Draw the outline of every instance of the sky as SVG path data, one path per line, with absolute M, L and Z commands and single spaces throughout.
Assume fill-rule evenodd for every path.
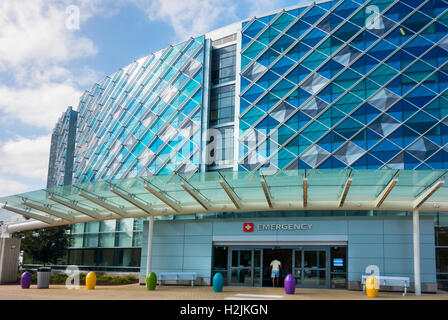
M 138 59 L 177 43 L 229 24 L 309 1 L 304 0 L 94 0 L 0 0 L 0 197 L 45 188 L 48 168 L 51 132 L 58 119 L 69 105 L 76 110 L 82 93 L 107 76 Z

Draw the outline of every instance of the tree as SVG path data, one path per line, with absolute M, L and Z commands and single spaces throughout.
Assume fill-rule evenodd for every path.
M 67 249 L 70 245 L 70 235 L 68 231 L 71 229 L 71 226 L 60 226 L 50 228 L 26 231 L 19 233 L 22 238 L 21 247 L 25 254 L 37 261 L 42 262 L 44 265 L 50 263 L 57 264 L 57 260 L 65 255 Z

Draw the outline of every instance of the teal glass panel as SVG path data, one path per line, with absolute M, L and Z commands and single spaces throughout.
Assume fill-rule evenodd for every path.
M 281 36 L 271 47 L 273 49 L 281 53 L 283 53 L 295 40 L 291 37 L 285 34 L 286 35 Z
M 336 52 L 344 43 L 344 42 L 332 36 L 331 36 L 326 40 L 323 43 L 317 47 L 317 50 L 329 56 Z
M 76 248 L 82 248 L 83 246 L 83 240 L 84 236 L 82 235 L 72 235 L 71 238 L 71 246 L 69 247 Z
M 276 95 L 281 99 L 283 99 L 288 92 L 292 90 L 295 86 L 295 84 L 287 80 L 281 80 L 271 91 L 272 93 Z
M 267 28 L 257 39 L 257 41 L 264 45 L 267 45 L 275 39 L 280 33 L 281 32 L 273 28 Z M 251 51 L 256 49 L 250 49 L 255 45 L 251 45 L 251 47 L 247 50 Z M 247 51 L 244 53 L 250 57 L 252 57 L 252 56 L 247 54 Z M 259 48 L 259 46 L 254 47 L 257 48 Z
M 311 70 L 313 70 L 315 69 L 327 59 L 327 56 L 319 52 L 315 51 L 309 55 L 302 61 L 302 65 L 306 67 Z
M 133 233 L 131 232 L 119 232 L 121 233 L 117 233 L 118 241 L 118 247 L 131 247 L 132 245 L 132 237 Z
M 115 245 L 115 233 L 103 233 L 99 235 L 99 247 L 114 247 Z
M 100 224 L 99 222 L 89 222 L 85 224 L 85 232 L 90 233 L 97 233 L 99 232 L 99 228 Z
M 261 111 L 261 110 L 254 106 L 254 107 L 247 112 L 242 118 L 242 119 L 250 125 L 252 125 L 265 114 L 265 113 Z
M 85 234 L 84 237 L 84 247 L 98 247 L 98 241 L 99 236 L 96 232 L 95 234 Z
M 262 44 L 259 42 L 256 41 L 252 43 L 243 53 L 245 56 L 251 59 L 254 59 L 266 46 Z
M 381 65 L 367 77 L 373 80 L 378 84 L 382 86 L 384 85 L 395 77 L 398 73 L 397 71 L 385 65 Z
M 311 141 L 316 141 L 329 129 L 317 121 L 315 121 L 305 129 L 303 130 L 301 134 L 306 138 Z
M 295 20 L 295 17 L 286 12 L 285 12 L 277 19 L 271 24 L 271 26 L 281 31 L 285 30 L 287 26 L 291 24 L 291 22 Z

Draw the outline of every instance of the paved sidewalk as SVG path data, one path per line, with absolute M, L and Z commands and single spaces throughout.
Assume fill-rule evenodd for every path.
M 189 286 L 165 286 L 159 287 L 154 291 L 148 291 L 145 286 L 134 284 L 129 285 L 113 286 L 98 286 L 93 290 L 86 290 L 84 286 L 77 290 L 74 289 L 70 290 L 63 285 L 51 285 L 49 289 L 37 289 L 36 285 L 32 285 L 30 289 L 21 289 L 19 285 L 0 285 L 0 300 L 255 300 L 259 299 L 270 300 L 364 300 L 408 300 L 448 300 L 448 293 L 442 292 L 435 294 L 424 294 L 420 297 L 415 296 L 414 293 L 410 293 L 404 298 L 400 292 L 380 292 L 377 298 L 368 298 L 365 293 L 359 291 L 316 289 L 296 289 L 295 295 L 286 295 L 283 288 L 226 287 L 219 293 L 214 292 L 212 286 L 197 286 L 193 288 Z

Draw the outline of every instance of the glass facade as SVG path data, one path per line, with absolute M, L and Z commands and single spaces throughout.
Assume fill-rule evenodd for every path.
M 274 169 L 315 168 L 348 168 L 435 169 L 448 168 L 448 124 L 447 120 L 448 56 L 448 24 L 447 1 L 346 0 L 323 2 L 243 22 L 242 40 L 239 157 L 240 170 L 252 170 L 267 167 Z
M 77 113 L 70 106 L 65 113 L 60 118 L 53 131 L 51 139 L 50 155 L 47 179 L 47 188 L 49 188 L 66 185 L 70 185 L 72 182 L 73 160 L 76 133 Z
M 73 174 L 74 183 L 158 174 L 168 174 L 174 172 L 190 172 L 198 170 L 199 160 L 200 128 L 200 113 L 203 92 L 204 36 L 176 45 L 143 58 L 107 77 L 84 94 L 80 100 Z M 96 248 L 95 262 L 103 261 L 101 252 L 108 250 L 97 248 L 140 248 L 141 244 L 142 218 L 138 219 L 123 219 L 116 222 L 86 223 L 84 231 L 79 234 L 74 231 L 72 248 Z M 92 262 L 90 258 L 82 263 Z M 106 260 L 111 263 L 116 258 Z
M 140 59 L 101 81 L 82 96 L 78 107 L 72 169 L 64 166 L 63 157 L 70 158 L 67 145 L 59 142 L 67 127 L 66 113 L 55 128 L 48 179 L 59 185 L 68 171 L 73 170 L 73 184 L 131 177 L 218 170 L 236 170 L 241 171 L 325 168 L 439 170 L 448 168 L 448 0 L 343 0 L 313 3 L 244 21 L 226 35 L 219 33 L 220 40 L 207 35 L 191 39 Z M 142 218 L 74 225 L 70 260 L 81 264 L 129 266 L 142 242 Z M 446 231 L 448 221 L 436 220 L 437 271 L 440 283 L 448 280 Z M 410 215 L 406 212 L 361 211 L 312 211 L 313 216 L 341 216 Z M 312 214 L 306 211 L 245 212 L 243 217 L 307 216 Z M 346 286 L 346 271 L 336 267 L 328 270 L 332 287 Z M 164 219 L 212 218 L 242 217 L 241 213 L 217 213 L 186 216 L 165 216 Z M 328 256 L 332 261 L 346 255 L 345 248 L 330 248 Z M 219 270 L 227 248 L 217 248 L 216 265 Z M 206 151 L 213 160 L 202 167 L 200 161 Z
M 200 111 L 202 103 L 202 95 L 204 52 L 204 36 L 168 48 L 143 58 L 120 70 L 93 87 L 82 96 L 80 102 L 73 179 L 75 183 L 133 176 L 195 171 L 198 167 L 199 154 Z

